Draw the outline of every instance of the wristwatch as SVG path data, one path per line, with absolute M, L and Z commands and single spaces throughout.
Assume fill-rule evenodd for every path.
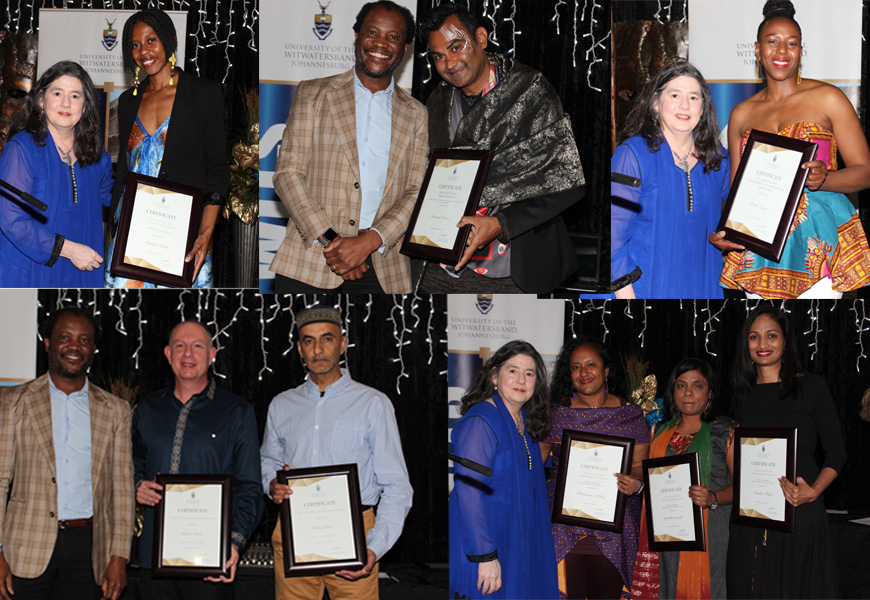
M 710 510 L 714 510 L 718 508 L 719 506 L 718 497 L 716 493 L 712 491 L 710 493 L 714 496 L 714 500 L 712 504 L 711 504 L 709 508 Z

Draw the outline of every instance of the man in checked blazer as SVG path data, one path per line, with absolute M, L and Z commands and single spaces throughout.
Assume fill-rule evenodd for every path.
M 132 415 L 128 403 L 88 382 L 87 372 L 93 361 L 100 326 L 93 316 L 79 308 L 66 308 L 51 314 L 43 324 L 42 333 L 49 360 L 49 373 L 27 383 L 0 390 L 0 599 L 22 600 L 33 598 L 117 599 L 126 584 L 126 563 L 129 558 L 134 520 L 134 499 L 130 428 Z
M 397 86 L 392 76 L 415 34 L 413 14 L 390 0 L 382 0 L 364 5 L 354 24 L 356 64 L 350 71 L 330 77 L 302 82 L 298 85 L 287 122 L 273 180 L 275 189 L 290 214 L 286 236 L 269 268 L 276 273 L 275 289 L 279 293 L 313 293 L 323 291 L 350 293 L 404 293 L 412 291 L 409 259 L 398 252 L 426 169 L 427 143 L 427 117 L 425 107 Z

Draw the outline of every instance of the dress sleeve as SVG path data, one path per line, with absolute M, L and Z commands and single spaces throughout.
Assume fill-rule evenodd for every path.
M 486 497 L 492 493 L 491 483 L 492 479 L 455 463 L 453 497 L 451 501 L 458 502 L 460 519 L 459 528 L 462 539 L 462 547 L 470 562 L 482 562 L 497 558 L 497 549 L 487 519 Z M 498 439 L 492 427 L 481 417 L 474 416 L 462 420 L 455 427 L 452 436 L 454 451 L 457 455 L 488 467 L 493 467 L 498 445 Z
M 4 190 L 0 190 L 0 230 L 16 248 L 36 263 L 52 265 L 57 259 L 63 239 L 54 230 L 54 224 L 34 208 L 30 208 L 14 195 Z M 34 184 L 35 168 L 23 147 L 15 140 L 10 140 L 4 148 L 0 165 L 0 179 L 25 192 L 31 192 Z M 48 199 L 38 198 L 49 203 Z
M 629 254 L 629 243 L 633 235 L 641 202 L 640 195 L 640 189 L 619 183 L 611 182 L 611 281 L 616 281 L 633 272 L 637 267 Z M 627 146 L 623 144 L 617 147 L 611 159 L 611 171 L 641 179 L 640 166 L 632 150 Z
M 827 384 L 819 377 L 814 383 L 813 388 L 809 392 L 815 398 L 814 409 L 814 418 L 824 453 L 824 461 L 821 468 L 829 467 L 840 473 L 846 461 L 847 455 L 844 441 L 835 405 Z

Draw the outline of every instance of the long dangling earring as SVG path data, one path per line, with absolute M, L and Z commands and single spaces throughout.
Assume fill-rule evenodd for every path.
M 174 85 L 173 84 L 173 79 L 176 60 L 174 53 L 170 56 L 169 61 L 171 65 L 171 73 L 169 83 L 170 86 Z
M 797 85 L 800 85 L 801 81 L 802 81 L 801 76 L 801 67 L 799 64 L 799 68 L 797 78 Z
M 710 414 L 712 407 L 712 401 L 708 399 L 708 402 L 703 412 L 703 417 L 708 417 Z
M 139 73 L 140 69 L 137 65 L 135 69 L 135 74 L 133 83 L 134 89 L 133 95 L 136 96 L 138 91 L 138 87 L 140 84 L 139 77 Z

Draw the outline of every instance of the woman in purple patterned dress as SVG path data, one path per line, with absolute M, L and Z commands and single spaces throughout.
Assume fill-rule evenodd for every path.
M 563 429 L 568 429 L 633 438 L 635 442 L 631 475 L 641 480 L 641 461 L 649 456 L 649 430 L 640 407 L 609 393 L 607 381 L 611 365 L 610 353 L 599 341 L 581 337 L 565 344 L 556 363 L 551 382 L 552 422 L 551 434 L 540 444 L 544 457 L 552 452 L 554 468 L 558 471 Z M 631 489 L 614 478 L 613 486 L 619 486 L 619 492 L 628 495 L 622 533 L 617 533 L 553 523 L 552 527 L 559 570 L 559 587 L 563 598 L 611 598 L 629 597 L 637 547 L 641 505 L 638 489 Z M 549 500 L 552 507 L 556 479 L 555 475 L 548 483 Z

